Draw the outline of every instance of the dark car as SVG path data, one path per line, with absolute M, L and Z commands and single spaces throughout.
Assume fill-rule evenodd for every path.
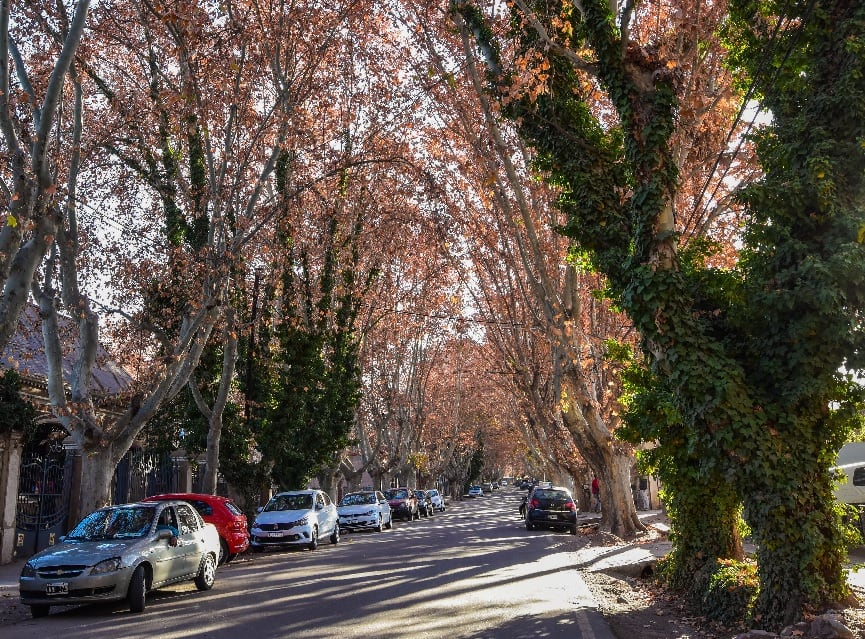
M 385 496 L 390 506 L 394 518 L 398 517 L 407 520 L 419 519 L 419 510 L 417 497 L 411 489 L 404 487 L 394 488 L 384 491 Z
M 155 501 L 182 500 L 191 504 L 207 523 L 211 523 L 216 527 L 220 538 L 220 553 L 218 561 L 220 565 L 233 559 L 248 548 L 250 544 L 250 536 L 245 515 L 233 501 L 226 497 L 195 493 L 171 493 L 148 497 L 143 501 Z
M 566 488 L 558 487 L 535 487 L 530 494 L 526 505 L 525 520 L 526 530 L 532 530 L 536 527 L 542 527 L 569 530 L 574 536 L 577 531 L 577 508 L 571 494 Z
M 435 509 L 431 497 L 426 490 L 416 490 L 415 494 L 418 500 L 418 506 L 419 514 L 428 517 L 433 516 Z

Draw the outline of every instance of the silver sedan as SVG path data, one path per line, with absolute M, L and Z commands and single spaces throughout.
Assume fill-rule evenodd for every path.
M 60 543 L 33 556 L 24 566 L 19 581 L 21 603 L 30 606 L 33 618 L 48 615 L 51 605 L 68 605 L 127 599 L 131 612 L 144 611 L 146 592 L 178 581 L 194 580 L 198 590 L 208 590 L 213 586 L 219 549 L 219 537 L 214 525 L 205 523 L 190 504 L 180 501 L 127 504 L 100 509 L 85 517 Z

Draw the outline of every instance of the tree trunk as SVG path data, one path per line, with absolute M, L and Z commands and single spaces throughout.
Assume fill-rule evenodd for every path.
M 226 325 L 224 337 L 223 364 L 219 390 L 209 417 L 209 428 L 207 437 L 206 470 L 204 478 L 203 491 L 208 494 L 216 495 L 218 481 L 220 446 L 224 411 L 234 377 L 234 373 L 238 354 L 237 330 L 235 324 L 235 313 L 230 307 L 226 312 Z
M 84 450 L 81 459 L 81 490 L 78 504 L 79 512 L 70 514 L 70 521 L 78 521 L 91 512 L 97 509 L 110 504 L 110 497 L 112 493 L 112 482 L 117 465 L 120 459 L 114 452 L 113 445 L 102 448 L 89 448 Z
M 630 471 L 633 460 L 631 451 L 616 443 L 609 429 L 603 422 L 592 401 L 571 374 L 566 371 L 562 378 L 562 413 L 565 425 L 583 456 L 601 483 L 602 514 L 599 529 L 614 534 L 623 539 L 629 539 L 645 529 L 637 514 L 630 485 Z

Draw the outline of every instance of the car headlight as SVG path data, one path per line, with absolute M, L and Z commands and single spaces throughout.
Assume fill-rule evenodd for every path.
M 308 516 L 304 516 L 304 517 L 289 524 L 289 527 L 304 526 L 308 524 L 309 520 Z
M 370 516 L 374 514 L 374 510 L 369 510 L 365 512 L 364 511 L 364 516 Z
M 104 574 L 116 571 L 120 569 L 122 565 L 121 558 L 118 556 L 98 562 L 90 571 L 90 575 L 95 575 Z
M 35 577 L 37 575 L 35 566 L 32 563 L 28 561 L 22 569 L 21 576 L 24 577 Z

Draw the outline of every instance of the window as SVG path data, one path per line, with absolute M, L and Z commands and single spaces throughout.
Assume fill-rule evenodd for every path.
M 190 502 L 200 514 L 200 515 L 205 516 L 211 516 L 213 513 L 213 509 L 210 504 L 204 501 L 200 500 Z
M 180 525 L 179 529 L 181 535 L 184 535 L 196 532 L 199 528 L 199 520 L 195 512 L 188 506 L 184 504 L 181 504 L 176 507 Z

